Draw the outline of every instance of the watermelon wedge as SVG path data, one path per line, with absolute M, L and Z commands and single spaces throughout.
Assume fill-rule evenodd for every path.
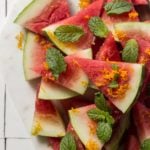
M 32 129 L 32 135 L 36 135 L 52 137 L 61 137 L 65 135 L 65 129 L 64 124 L 58 112 L 55 107 L 52 103 L 51 101 L 45 101 L 37 98 L 35 106 L 35 110 L 33 122 Z
M 78 94 L 62 86 L 57 84 L 58 83 L 53 83 L 55 82 L 48 80 L 50 81 L 46 81 L 45 82 L 44 77 L 41 82 L 40 88 L 38 96 L 38 98 L 46 100 L 51 100 L 49 99 L 56 100 L 60 100 L 67 99 L 77 96 Z
M 99 150 L 101 150 L 103 146 L 103 144 L 98 138 L 96 134 L 93 130 L 95 130 L 97 125 L 97 123 L 90 119 L 87 114 L 87 111 L 91 109 L 97 107 L 94 105 L 87 105 L 89 106 L 82 107 L 75 109 L 69 110 L 69 114 L 71 122 L 72 125 L 75 131 L 86 148 L 86 149 L 90 150 L 96 148 L 94 149 Z M 93 147 L 94 145 L 94 148 Z
M 127 22 L 125 23 L 119 23 L 115 25 L 115 32 L 117 33 L 118 37 L 122 44 L 123 45 L 125 45 L 126 41 L 132 38 L 137 40 L 138 44 L 139 44 L 140 52 L 138 62 L 141 63 L 146 63 L 150 61 L 150 55 L 149 51 L 150 47 L 150 40 L 149 42 L 150 34 L 150 23 L 148 22 Z
M 95 60 L 86 59 L 78 58 L 74 58 L 79 64 L 80 66 L 85 72 L 88 76 L 91 81 L 100 89 L 117 108 L 123 112 L 123 113 L 127 111 L 127 110 L 131 105 L 135 99 L 141 86 L 143 70 L 143 65 L 141 64 L 133 64 L 117 62 L 107 62 Z M 118 69 L 119 72 L 117 74 L 120 76 L 117 82 L 118 86 L 115 88 L 111 87 L 111 83 L 112 83 L 114 79 L 114 75 L 116 74 L 116 69 L 114 74 L 113 72 L 114 72 L 113 68 L 114 64 L 117 65 Z
M 114 38 L 112 34 L 110 34 L 106 39 L 103 44 L 100 48 L 96 55 L 96 59 L 98 60 L 105 61 L 121 61 L 119 50 L 118 51 L 117 46 L 115 42 Z
M 27 5 L 17 17 L 14 22 L 28 29 L 33 32 L 42 34 L 41 33 L 42 28 L 43 28 L 51 24 L 64 19 L 68 17 L 69 17 L 70 13 L 68 3 L 66 0 L 33 0 L 32 2 Z
M 48 137 L 49 144 L 52 146 L 53 150 L 60 150 L 60 146 L 61 138 L 54 138 L 50 137 L 49 139 Z
M 150 109 L 146 107 L 143 104 L 139 103 L 138 103 L 134 106 L 133 111 L 133 115 L 132 113 L 134 120 L 134 121 L 138 135 L 139 138 L 141 143 L 143 143 L 143 141 L 149 138 L 150 138 Z
M 138 15 L 138 14 L 135 10 L 133 5 L 133 8 L 131 12 L 125 13 L 118 15 L 107 15 L 106 11 L 103 12 L 101 17 L 102 19 L 109 29 L 113 34 L 113 35 L 115 38 L 115 40 L 118 40 L 114 30 L 114 25 L 115 23 L 124 22 L 131 21 L 135 22 L 133 21 L 137 21 L 139 20 Z M 107 2 L 111 2 L 113 0 L 107 0 Z M 132 1 L 130 0 L 126 0 L 130 2 Z
M 38 35 L 31 32 L 27 32 L 25 42 L 25 44 L 23 52 L 23 64 L 25 79 L 28 80 L 32 80 L 37 78 L 41 76 L 41 72 L 45 70 L 44 67 L 43 62 L 45 62 L 46 50 L 48 48 L 52 46 L 52 44 L 44 38 L 43 37 Z
M 94 2 L 86 8 L 80 12 L 78 13 L 74 16 L 59 22 L 49 26 L 43 29 L 43 32 L 45 32 L 53 43 L 66 54 L 69 55 L 74 53 L 77 51 L 86 49 L 91 47 L 92 41 L 93 43 L 94 38 L 93 34 L 90 31 L 88 25 L 89 18 L 95 16 L 99 16 L 100 13 L 103 5 L 103 0 L 98 0 Z M 83 28 L 85 33 L 78 42 L 71 43 L 61 42 L 54 34 L 56 28 L 61 26 L 64 25 L 72 25 L 79 26 Z
M 136 5 L 147 5 L 148 4 L 148 0 L 132 0 L 133 4 Z

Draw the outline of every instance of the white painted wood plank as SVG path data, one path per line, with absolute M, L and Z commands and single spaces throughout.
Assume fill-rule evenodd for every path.
M 5 140 L 4 139 L 0 139 L 0 150 L 4 150 L 4 148 Z
M 4 136 L 4 99 L 5 85 L 3 80 L 0 74 L 0 138 L 3 138 Z
M 5 137 L 10 138 L 29 138 L 29 134 L 28 134 L 26 129 L 20 116 L 15 107 L 13 102 L 12 101 L 12 100 L 9 95 L 10 94 L 7 94 L 6 105 L 7 106 L 6 109 L 7 107 L 6 112 L 6 123 L 5 130 L 6 128 L 5 133 Z
M 0 0 L 0 27 L 1 27 L 4 21 L 5 15 L 5 0 Z
M 7 143 L 6 150 L 34 150 L 31 139 L 7 139 Z

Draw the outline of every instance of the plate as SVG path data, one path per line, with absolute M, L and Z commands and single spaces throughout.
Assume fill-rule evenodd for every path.
M 43 138 L 37 138 L 31 137 L 30 132 L 32 124 L 34 109 L 35 100 L 36 88 L 35 88 L 38 82 L 38 81 L 29 82 L 25 81 L 24 76 L 22 64 L 22 51 L 20 51 L 17 47 L 16 35 L 21 32 L 25 30 L 12 22 L 16 18 L 17 14 L 32 0 L 19 0 L 15 2 L 13 7 L 9 13 L 5 23 L 1 31 L 0 32 L 0 68 L 4 78 L 6 85 L 7 91 L 11 97 L 26 127 L 30 137 L 32 138 L 34 143 L 35 147 L 36 150 L 50 150 L 50 148 L 47 141 Z M 77 9 L 78 11 L 78 4 L 79 0 L 68 0 L 70 4 L 69 4 L 71 7 L 71 11 L 72 15 Z

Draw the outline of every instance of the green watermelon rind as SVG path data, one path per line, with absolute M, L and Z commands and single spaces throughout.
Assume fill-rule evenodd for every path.
M 19 14 L 16 18 L 15 17 L 14 23 L 16 23 L 23 26 L 27 21 L 29 21 L 34 18 L 38 16 L 45 7 L 47 5 L 50 3 L 50 0 L 41 0 L 43 1 L 39 0 L 32 0 Z

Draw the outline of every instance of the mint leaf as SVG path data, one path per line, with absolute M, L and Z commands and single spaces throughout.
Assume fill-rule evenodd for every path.
M 66 71 L 67 64 L 65 63 L 64 58 L 64 57 L 60 51 L 55 48 L 49 48 L 46 53 L 46 61 L 48 65 L 48 66 L 52 73 L 55 78 L 57 79 L 61 73 Z
M 76 145 L 74 137 L 69 133 L 68 132 L 65 136 L 65 137 L 62 138 L 60 145 L 60 150 L 76 150 Z
M 134 63 L 137 62 L 138 56 L 139 47 L 137 41 L 135 39 L 131 39 L 129 40 L 128 40 L 124 48 L 122 53 L 122 57 L 123 61 L 128 62 Z
M 65 42 L 75 42 L 79 40 L 84 34 L 84 32 L 82 28 L 77 26 L 69 25 L 61 25 L 63 26 L 59 26 L 58 29 L 57 27 L 54 33 L 55 35 L 60 41 Z
M 110 124 L 105 122 L 99 122 L 97 128 L 96 133 L 97 131 L 97 135 L 100 140 L 104 142 L 104 143 L 109 141 L 112 135 L 112 128 Z
M 104 111 L 109 111 L 109 108 L 108 108 L 106 100 L 103 94 L 99 92 L 98 91 L 95 95 L 95 105 L 100 109 Z
M 87 112 L 87 113 L 90 119 L 97 121 L 109 122 L 107 123 L 111 124 L 115 124 L 113 123 L 115 122 L 113 117 L 107 112 L 101 110 L 97 108 L 95 108 L 90 110 Z
M 109 2 L 105 4 L 104 8 L 108 15 L 116 14 L 120 14 L 131 11 L 132 7 L 133 8 L 132 4 L 124 0 L 114 0 L 111 2 Z
M 146 139 L 146 141 L 145 139 L 141 146 L 141 150 L 150 150 L 150 139 Z
M 108 37 L 107 36 L 109 33 L 109 31 L 107 27 L 104 23 L 100 18 L 101 17 L 93 17 L 89 20 L 89 24 L 88 24 L 91 31 L 92 33 L 93 31 L 94 35 L 102 38 Z
M 109 85 L 108 87 L 111 88 L 118 88 L 119 86 L 118 82 L 115 80 L 113 80 Z

